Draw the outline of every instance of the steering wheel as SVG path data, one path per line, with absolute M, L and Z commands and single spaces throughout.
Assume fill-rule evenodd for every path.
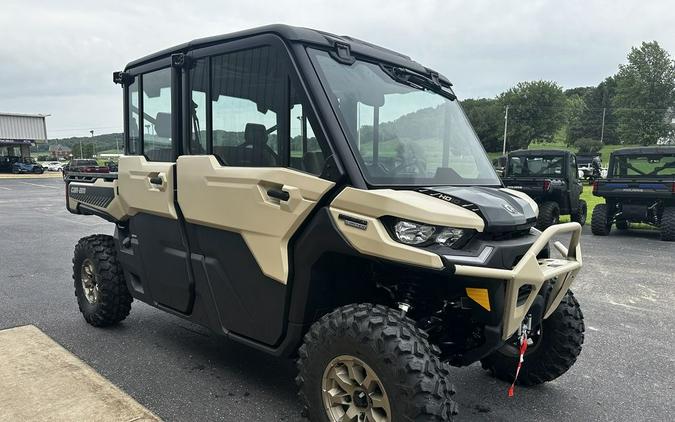
M 426 171 L 426 160 L 416 157 L 412 157 L 406 160 L 399 159 L 400 163 L 395 166 L 391 171 L 391 172 L 395 174 L 399 173 L 403 170 L 410 168 L 415 168 L 419 174 L 424 174 Z

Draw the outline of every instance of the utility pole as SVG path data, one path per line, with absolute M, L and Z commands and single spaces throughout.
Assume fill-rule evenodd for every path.
M 503 145 L 503 150 L 501 154 L 506 155 L 506 147 L 507 137 L 508 119 L 509 105 L 506 105 L 505 112 L 505 116 L 504 118 L 505 122 L 504 126 Z
M 93 155 L 94 158 L 96 154 L 95 144 L 93 138 L 94 134 L 94 130 L 90 130 L 91 137 L 92 141 Z
M 600 142 L 603 143 L 604 141 L 604 133 L 605 121 L 606 111 L 606 107 L 603 107 L 602 119 L 601 132 Z

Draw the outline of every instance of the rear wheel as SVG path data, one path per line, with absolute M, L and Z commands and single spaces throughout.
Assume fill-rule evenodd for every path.
M 100 327 L 113 325 L 125 319 L 129 313 L 133 299 L 128 290 L 121 267 L 118 261 L 114 240 L 111 236 L 103 235 L 93 235 L 81 239 L 76 246 L 73 261 L 73 274 L 75 293 L 80 311 L 88 323 L 94 326 Z
M 533 334 L 527 349 L 517 383 L 526 386 L 535 385 L 556 379 L 572 367 L 581 351 L 584 338 L 584 327 L 583 316 L 578 301 L 569 290 L 557 308 L 548 319 L 543 321 L 537 333 Z M 513 337 L 509 342 L 481 361 L 483 368 L 488 370 L 496 377 L 508 382 L 513 382 L 519 358 L 518 339 Z
M 310 328 L 299 351 L 297 383 L 299 387 L 299 394 L 307 409 L 310 420 L 326 422 L 347 421 L 449 421 L 456 413 L 456 405 L 451 397 L 454 390 L 448 379 L 449 367 L 439 359 L 440 352 L 438 348 L 429 344 L 426 334 L 399 311 L 378 305 L 366 304 L 353 304 L 342 307 L 323 317 Z
M 587 206 L 586 201 L 582 200 L 580 200 L 577 212 L 572 214 L 571 217 L 572 221 L 577 222 L 581 225 L 585 225 L 587 218 Z
M 611 223 L 608 223 L 607 206 L 606 204 L 599 204 L 594 207 L 592 218 L 591 227 L 593 235 L 606 236 L 610 234 L 611 228 Z
M 661 239 L 665 241 L 675 241 L 675 207 L 666 207 L 663 212 L 660 226 L 661 230 Z
M 560 215 L 560 210 L 557 202 L 550 202 L 544 202 L 539 208 L 539 214 L 536 225 L 536 228 L 542 231 L 551 226 L 559 223 Z

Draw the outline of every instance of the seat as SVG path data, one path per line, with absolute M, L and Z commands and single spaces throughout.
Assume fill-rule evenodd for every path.
M 325 161 L 322 151 L 315 151 L 311 152 L 306 152 L 303 157 L 303 167 L 306 172 L 316 175 L 321 175 L 324 167 Z
M 268 138 L 267 131 L 264 125 L 252 123 L 247 123 L 245 127 L 244 138 L 244 143 L 238 146 L 236 152 L 234 161 L 231 165 L 248 166 L 254 166 L 269 167 L 277 165 L 277 155 L 267 144 Z

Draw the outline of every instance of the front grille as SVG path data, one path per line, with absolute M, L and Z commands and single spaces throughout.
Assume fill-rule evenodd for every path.
M 481 239 L 486 240 L 493 240 L 500 241 L 505 240 L 516 239 L 530 234 L 530 229 L 529 229 L 498 232 L 489 232 L 481 233 Z

